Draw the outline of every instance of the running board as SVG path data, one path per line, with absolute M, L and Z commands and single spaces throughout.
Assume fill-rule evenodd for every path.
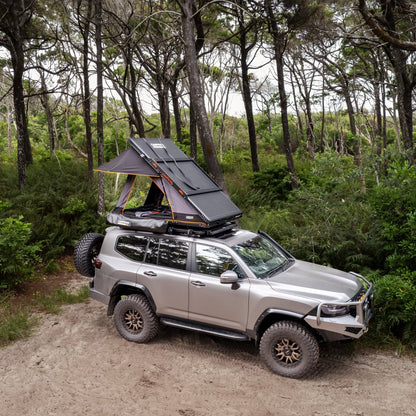
M 242 333 L 236 332 L 231 331 L 216 327 L 208 326 L 190 322 L 186 322 L 170 318 L 165 318 L 160 318 L 160 322 L 168 326 L 190 330 L 207 334 L 221 337 L 239 341 L 248 341 L 250 338 L 246 335 Z

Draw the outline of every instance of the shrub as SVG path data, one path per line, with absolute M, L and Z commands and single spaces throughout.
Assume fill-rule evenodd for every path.
M 377 331 L 381 333 L 393 335 L 403 342 L 416 349 L 416 272 L 407 269 L 403 269 L 394 274 L 385 275 L 381 277 L 372 275 L 375 281 L 375 302 L 376 318 L 375 322 Z
M 34 265 L 40 260 L 37 253 L 41 250 L 39 244 L 30 244 L 29 242 L 31 235 L 31 224 L 22 221 L 23 217 L 19 216 L 17 219 L 13 218 L 0 219 L 0 287 L 7 288 L 13 287 L 31 278 L 33 274 Z
M 13 171 L 17 178 L 16 169 L 10 165 L 0 170 L 0 194 L 6 196 L 8 203 L 0 211 L 0 218 L 12 217 L 16 215 L 22 215 L 31 225 L 31 233 L 27 243 L 42 246 L 42 253 L 44 260 L 48 261 L 58 257 L 68 248 L 72 248 L 76 240 L 87 232 L 102 232 L 105 226 L 105 218 L 97 216 L 97 195 L 96 186 L 89 183 L 88 179 L 86 162 L 67 157 L 58 159 L 42 159 L 27 168 L 27 185 L 21 190 L 16 186 L 11 186 L 10 182 L 1 180 L 3 172 Z

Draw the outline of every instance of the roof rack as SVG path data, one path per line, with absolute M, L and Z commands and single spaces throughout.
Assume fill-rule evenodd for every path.
M 191 227 L 188 225 L 184 226 L 172 225 L 168 226 L 167 231 L 168 234 L 177 234 L 190 236 L 195 237 L 207 237 L 224 238 L 232 234 L 237 225 L 235 222 L 227 222 L 214 226 L 208 227 L 210 228 Z

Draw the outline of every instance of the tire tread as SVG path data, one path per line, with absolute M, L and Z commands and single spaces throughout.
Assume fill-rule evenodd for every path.
M 269 369 L 273 372 L 285 377 L 296 378 L 301 378 L 312 372 L 316 366 L 319 360 L 319 345 L 317 339 L 309 330 L 299 323 L 292 321 L 279 321 L 269 327 L 264 333 L 261 339 L 259 348 L 261 357 Z M 301 363 L 296 367 L 291 368 L 278 363 L 271 354 L 271 346 L 275 343 L 276 333 L 282 333 L 281 337 L 288 337 L 284 334 L 289 334 L 295 337 L 300 337 L 302 344 L 303 355 L 308 360 Z

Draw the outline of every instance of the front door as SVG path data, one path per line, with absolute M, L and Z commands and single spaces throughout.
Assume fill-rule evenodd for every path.
M 203 244 L 197 243 L 195 246 L 195 260 L 194 269 L 190 276 L 189 285 L 189 319 L 204 323 L 233 329 L 244 332 L 247 324 L 249 295 L 250 283 L 249 279 L 243 276 L 236 260 L 233 255 L 224 249 Z M 227 270 L 234 270 L 240 276 L 238 283 L 230 284 L 224 284 L 220 282 L 220 275 Z

